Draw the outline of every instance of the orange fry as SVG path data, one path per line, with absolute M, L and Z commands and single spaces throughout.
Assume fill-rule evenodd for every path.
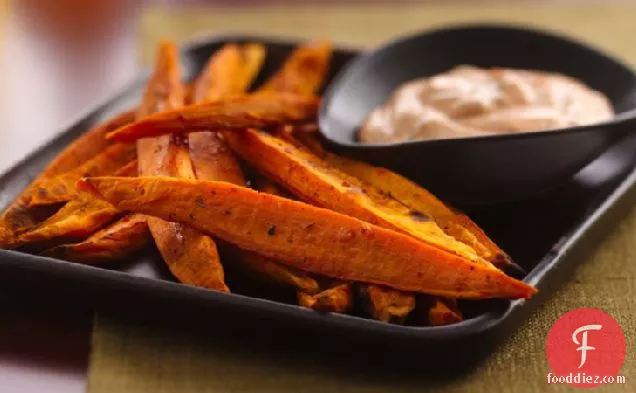
M 217 248 L 213 240 L 195 229 L 154 217 L 148 217 L 148 223 L 151 234 L 163 259 L 174 276 L 183 283 L 221 291 L 229 291 L 224 282 L 224 274 Z M 143 176 L 162 175 L 194 179 L 195 175 L 190 158 L 187 141 L 178 136 L 164 135 L 159 137 L 137 140 L 137 152 L 139 164 L 139 174 Z M 147 87 L 137 117 L 142 118 L 158 110 L 168 110 L 180 108 L 183 104 L 184 94 L 180 79 L 180 72 L 176 47 L 170 42 L 163 42 L 158 49 L 155 71 Z
M 319 285 L 318 282 L 307 274 L 291 267 L 272 261 L 267 260 L 269 265 L 272 265 L 267 273 L 271 274 L 275 273 L 288 279 L 297 290 L 297 297 L 300 305 L 312 309 L 323 312 L 329 312 L 344 313 L 351 309 L 353 304 L 353 298 L 350 284 L 335 283 L 331 280 L 322 280 L 323 285 Z M 253 181 L 253 185 L 255 189 L 261 192 L 294 200 L 293 196 L 260 174 L 255 174 Z M 314 285 L 296 285 L 300 282 L 306 284 L 305 280 L 311 280 Z M 258 259 L 263 257 L 253 254 Z
M 192 83 L 184 84 L 183 88 L 184 90 L 184 104 L 187 105 L 191 105 L 194 101 L 193 102 L 194 92 L 194 86 L 195 82 L 190 82 Z
M 381 321 L 399 324 L 403 323 L 411 312 L 415 308 L 416 300 L 414 295 L 375 285 L 366 285 L 362 284 L 360 287 L 360 292 L 366 304 L 368 310 L 373 318 Z
M 262 174 L 257 172 L 256 171 L 253 175 L 251 180 L 252 188 L 256 190 L 261 192 L 278 196 L 283 197 L 288 199 L 292 199 L 297 200 L 297 198 Z
M 431 299 L 431 304 L 428 313 L 428 323 L 433 326 L 440 326 L 452 324 L 462 321 L 463 317 L 461 312 L 457 306 L 457 303 L 455 299 L 438 298 Z
M 41 182 L 37 186 L 37 191 L 33 193 L 29 205 L 34 206 L 72 200 L 77 196 L 75 184 L 81 178 L 87 176 L 92 176 L 111 175 L 135 158 L 135 148 L 134 144 L 113 144 L 93 158 L 87 161 L 75 169 L 52 178 Z
M 121 210 L 152 215 L 191 226 L 228 242 L 305 271 L 346 281 L 357 281 L 387 286 L 407 292 L 419 292 L 448 297 L 481 299 L 497 297 L 506 298 L 528 298 L 537 291 L 532 286 L 507 276 L 503 272 L 489 266 L 474 263 L 464 258 L 397 232 L 385 229 L 336 212 L 222 182 L 199 181 L 161 177 L 126 178 L 121 177 L 84 178 L 79 184 L 82 190 L 105 200 Z
M 285 62 L 279 71 L 266 82 L 259 90 L 262 91 L 285 92 L 301 94 L 306 96 L 315 94 L 323 84 L 327 73 L 329 61 L 332 53 L 332 45 L 327 41 L 317 41 L 302 46 L 296 49 Z
M 383 227 L 409 234 L 415 238 L 464 257 L 483 265 L 490 265 L 487 261 L 478 256 L 471 248 L 444 233 L 439 226 L 424 215 L 394 200 L 370 185 L 340 171 L 318 157 L 310 153 L 293 137 L 290 142 L 256 130 L 246 130 L 242 133 L 234 133 L 225 135 L 232 149 L 261 171 L 276 179 L 287 188 L 302 199 Z M 372 315 L 393 322 L 404 320 L 415 304 L 416 298 L 411 294 L 405 294 L 386 288 L 374 288 L 371 284 L 365 292 L 369 300 L 367 304 Z
M 247 89 L 258 72 L 264 57 L 264 47 L 256 44 L 238 45 L 228 44 L 213 55 L 195 85 L 194 103 L 211 102 L 242 93 Z M 216 132 L 207 131 L 189 134 L 189 150 L 193 168 L 198 179 L 224 181 L 240 185 L 246 184 L 240 165 L 220 134 Z M 312 290 L 317 290 L 318 284 L 306 274 L 289 270 L 284 266 L 261 256 L 232 246 L 227 246 L 225 251 L 230 254 L 235 265 L 241 269 L 258 277 L 274 283 Z
M 213 55 L 210 59 L 205 69 L 195 84 L 194 103 L 202 103 L 215 101 L 222 98 L 243 93 L 249 86 L 257 74 L 264 59 L 265 51 L 263 45 L 251 44 L 240 46 L 229 43 Z M 240 165 L 228 147 L 220 134 L 213 132 L 200 132 L 189 134 L 189 150 L 193 168 L 198 179 L 206 180 L 220 180 L 242 185 L 245 181 Z
M 369 164 L 333 154 L 325 153 L 323 155 L 328 162 L 341 170 L 370 184 L 395 198 L 407 206 L 428 215 L 442 228 L 450 235 L 473 248 L 478 254 L 499 268 L 512 263 L 510 257 L 495 244 L 470 218 L 463 214 L 452 210 L 427 190 L 398 174 L 384 168 L 373 166 Z
M 312 96 L 318 91 L 324 82 L 332 49 L 328 42 L 314 42 L 295 49 L 277 73 L 268 80 L 258 91 L 263 92 L 273 92 L 294 93 L 306 96 Z M 352 306 L 353 298 L 350 284 L 336 284 L 330 281 L 321 292 L 313 294 L 300 288 L 297 294 L 300 305 L 320 311 L 327 312 L 347 312 Z M 289 193 L 267 179 L 258 174 L 255 178 L 255 188 L 260 191 L 280 196 L 289 197 Z M 282 133 L 287 134 L 291 126 L 286 126 Z
M 286 141 L 261 131 L 249 129 L 239 133 L 230 133 L 226 135 L 228 143 L 235 152 L 258 170 L 275 180 L 301 199 L 380 226 L 405 233 L 417 239 L 468 259 L 479 264 L 493 266 L 475 253 L 473 249 L 447 235 L 427 216 L 411 209 L 389 197 L 372 186 L 342 172 L 318 157 Z
M 291 133 L 285 132 L 277 134 L 281 138 L 302 148 L 308 150 L 315 155 L 323 159 L 327 153 L 323 146 L 316 133 L 297 131 L 297 129 L 293 129 Z
M 53 214 L 60 208 L 60 204 L 55 204 L 31 207 L 27 206 L 23 201 L 16 200 L 3 214 L 0 220 L 0 248 L 5 249 L 17 248 L 20 244 L 19 237 L 24 233 L 35 228 Z
M 199 131 L 221 131 L 246 128 L 250 127 L 263 128 L 288 124 L 299 124 L 316 120 L 319 98 L 279 93 L 260 93 L 246 96 L 230 98 L 225 100 L 188 106 L 183 108 L 154 114 L 108 134 L 108 138 L 114 141 L 127 142 L 143 138 L 154 137 L 167 134 L 181 134 Z
M 12 204 L 8 206 L 0 216 L 0 248 L 10 248 L 19 235 L 33 228 L 56 211 L 57 206 L 46 206 L 35 208 L 31 208 L 27 206 L 32 194 L 36 189 L 37 184 L 42 181 L 71 170 L 98 154 L 111 143 L 105 139 L 105 134 L 134 120 L 134 114 L 130 112 L 125 112 L 89 130 L 75 140 L 58 154 L 38 176 L 16 199 Z
M 122 167 L 115 172 L 114 176 L 133 177 L 137 176 L 138 174 L 138 162 L 136 159 L 131 161 L 127 164 Z
M 18 238 L 21 245 L 39 242 L 63 241 L 70 241 L 74 239 L 83 239 L 97 231 L 123 214 L 106 202 L 96 198 L 83 196 L 84 197 L 69 201 L 56 213 L 34 229 L 25 233 Z M 115 172 L 115 176 L 137 176 L 137 161 L 135 159 Z
M 351 286 L 350 284 L 340 283 L 331 286 L 317 293 L 313 294 L 306 291 L 299 291 L 297 295 L 299 303 L 301 306 L 324 312 L 344 313 L 350 310 L 353 304 L 353 296 Z
M 190 157 L 195 174 L 198 179 L 207 180 L 218 180 L 227 181 L 236 184 L 246 184 L 239 163 L 225 142 L 222 135 L 216 132 L 201 132 L 189 134 L 189 145 Z
M 76 199 L 69 202 L 56 213 L 33 230 L 25 233 L 19 237 L 20 244 L 24 244 L 49 241 L 53 239 L 59 239 L 69 241 L 83 239 L 92 234 L 107 224 L 123 214 L 108 203 L 98 199 L 89 197 L 89 198 Z
M 265 47 L 260 44 L 247 44 L 243 45 L 227 44 L 211 57 L 201 75 L 197 80 L 194 86 L 193 103 L 199 103 L 212 102 L 238 95 L 242 95 L 249 87 L 260 70 L 265 57 Z
M 308 274 L 304 272 L 276 262 L 272 260 L 252 252 L 241 249 L 232 245 L 227 245 L 223 248 L 224 254 L 230 256 L 235 265 L 243 271 L 259 280 L 296 289 L 310 294 L 314 294 L 320 292 L 320 287 L 317 281 Z
M 101 124 L 87 131 L 72 142 L 53 159 L 43 171 L 40 176 L 46 177 L 50 177 L 67 172 L 81 165 L 86 161 L 94 157 L 107 148 L 112 143 L 105 138 L 108 133 L 134 121 L 135 115 L 135 111 L 127 111 L 116 115 L 112 118 Z
M 99 231 L 82 243 L 58 247 L 48 251 L 49 255 L 79 262 L 90 263 L 121 259 L 126 257 L 128 253 L 144 248 L 150 241 L 147 217 L 140 215 L 130 215 L 114 223 L 103 230 Z M 147 88 L 141 103 L 135 114 L 137 120 L 155 112 L 182 105 L 184 97 L 183 89 L 180 79 L 180 74 L 175 66 L 178 62 L 178 53 L 171 42 L 162 42 L 159 47 L 153 75 L 149 84 L 157 86 L 157 90 Z M 157 154 L 166 154 L 168 143 L 155 145 L 149 142 L 148 149 L 158 148 Z M 138 173 L 146 166 L 148 161 L 138 159 Z
M 148 228 L 147 217 L 139 214 L 128 215 L 107 227 L 97 232 L 82 242 L 74 244 L 69 244 L 58 246 L 45 251 L 42 255 L 74 262 L 81 263 L 90 264 L 120 260 L 130 257 L 131 254 L 142 249 L 150 242 L 151 238 Z

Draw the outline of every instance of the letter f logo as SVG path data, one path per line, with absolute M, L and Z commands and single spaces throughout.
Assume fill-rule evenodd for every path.
M 602 327 L 602 325 L 586 325 L 580 327 L 574 331 L 572 335 L 572 339 L 575 344 L 580 345 L 576 350 L 581 352 L 581 362 L 578 368 L 580 368 L 585 364 L 586 360 L 586 354 L 588 350 L 594 350 L 597 348 L 587 345 L 588 339 L 588 330 L 600 330 Z M 582 338 L 581 342 L 577 339 L 577 335 L 582 332 Z

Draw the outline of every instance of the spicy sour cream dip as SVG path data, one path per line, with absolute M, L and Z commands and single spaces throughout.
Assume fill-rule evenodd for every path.
M 386 104 L 375 109 L 368 117 L 361 128 L 359 136 L 361 142 L 372 143 L 388 143 L 419 139 L 456 138 L 501 133 L 539 131 L 595 123 L 612 118 L 615 114 L 610 101 L 601 93 L 572 78 L 560 74 L 538 71 L 503 69 L 483 69 L 470 66 L 459 66 L 447 72 L 431 77 L 414 80 L 399 87 Z

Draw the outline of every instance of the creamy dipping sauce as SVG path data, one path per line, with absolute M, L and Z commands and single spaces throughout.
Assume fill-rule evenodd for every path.
M 414 80 L 399 87 L 386 104 L 375 109 L 367 118 L 360 131 L 359 137 L 361 142 L 372 143 L 388 143 L 418 139 L 457 138 L 499 133 L 538 131 L 595 123 L 612 118 L 615 114 L 610 101 L 601 93 L 572 78 L 560 74 L 537 71 L 502 69 L 482 69 L 470 66 L 459 66 L 447 72 L 431 77 Z

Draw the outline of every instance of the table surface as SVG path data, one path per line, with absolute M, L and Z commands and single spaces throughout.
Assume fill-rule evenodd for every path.
M 167 25 L 166 35 L 181 39 L 184 31 L 193 32 L 204 29 L 209 23 L 204 16 L 192 15 L 187 19 L 191 26 L 183 29 L 183 18 L 171 25 L 167 13 L 151 13 L 140 18 L 139 2 L 111 1 L 104 0 L 89 2 L 94 9 L 83 8 L 81 0 L 73 2 L 86 16 L 83 26 L 69 27 L 64 16 L 43 5 L 51 2 L 41 2 L 39 9 L 34 11 L 33 1 L 23 1 L 21 6 L 12 9 L 4 24 L 0 18 L 0 40 L 3 44 L 1 61 L 3 72 L 0 76 L 0 172 L 51 137 L 57 128 L 84 107 L 122 86 L 135 75 L 140 57 L 138 50 L 138 21 L 142 20 L 143 48 L 141 57 L 147 60 L 153 44 L 159 37 L 154 27 Z M 0 392 L 80 392 L 85 390 L 92 321 L 91 310 L 68 310 L 61 306 L 53 306 L 40 302 L 27 302 L 0 294 Z M 273 33 L 292 35 L 299 31 L 298 25 L 303 24 L 301 35 L 313 36 L 329 29 L 336 30 L 341 40 L 364 44 L 379 41 L 394 33 L 379 26 L 371 37 L 368 32 L 363 36 L 340 26 L 338 17 L 330 18 L 331 27 L 320 26 L 304 16 L 289 24 L 260 24 Z M 598 42 L 622 54 L 629 44 L 613 42 L 612 38 L 628 31 L 614 31 Z M 241 19 L 241 26 L 252 26 L 259 13 L 253 13 Z M 367 16 L 378 19 L 383 11 L 370 8 Z M 43 13 L 50 16 L 52 23 L 40 24 Z M 605 29 L 604 26 L 592 26 L 590 36 Z M 223 21 L 216 18 L 214 27 L 224 31 Z M 85 29 L 88 23 L 92 27 L 79 36 L 75 29 Z M 398 17 L 388 14 L 386 18 Z M 230 26 L 232 18 L 225 24 Z

